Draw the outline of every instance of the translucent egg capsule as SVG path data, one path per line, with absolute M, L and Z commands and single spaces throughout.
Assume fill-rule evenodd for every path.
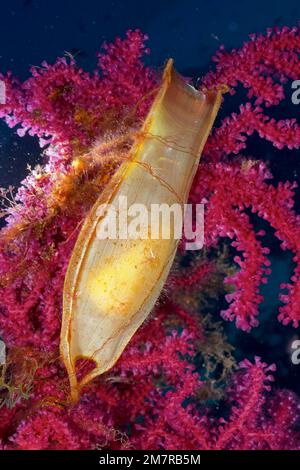
M 177 226 L 170 226 L 169 235 L 165 235 L 163 222 L 153 222 L 152 211 L 163 204 L 166 208 L 176 204 L 183 208 L 187 200 L 191 184 L 196 171 L 201 153 L 221 103 L 221 90 L 198 91 L 184 81 L 173 69 L 173 61 L 169 60 L 164 71 L 163 80 L 140 133 L 141 138 L 133 145 L 128 159 L 122 164 L 98 199 L 84 223 L 74 248 L 65 279 L 62 328 L 61 333 L 61 354 L 69 375 L 72 399 L 76 402 L 81 387 L 100 374 L 110 369 L 116 362 L 133 335 L 149 314 L 159 296 L 173 261 L 179 239 Z M 95 367 L 79 381 L 76 374 L 76 360 L 84 358 L 94 361 Z M 137 222 L 131 213 L 142 207 L 144 217 Z M 139 224 L 139 230 L 132 234 Z M 113 224 L 117 219 L 117 229 Z

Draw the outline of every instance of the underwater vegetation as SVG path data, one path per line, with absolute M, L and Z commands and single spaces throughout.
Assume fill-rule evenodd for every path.
M 200 82 L 200 90 L 226 88 L 220 116 L 206 143 L 189 197 L 192 203 L 205 202 L 205 249 L 193 254 L 184 252 L 184 243 L 180 244 L 175 261 L 160 298 L 146 322 L 138 329 L 114 367 L 83 387 L 78 402 L 71 401 L 68 375 L 59 353 L 64 279 L 71 255 L 82 224 L 99 195 L 128 156 L 130 149 L 143 138 L 141 129 L 161 81 L 161 73 L 144 65 L 141 56 L 149 52 L 145 45 L 146 37 L 139 31 L 128 31 L 125 39 L 117 39 L 98 55 L 98 68 L 91 74 L 80 69 L 72 57 L 59 58 L 53 65 L 43 62 L 40 67 L 32 67 L 30 77 L 23 83 L 9 73 L 0 77 L 5 82 L 6 102 L 0 105 L 0 117 L 21 136 L 28 134 L 39 138 L 45 163 L 31 170 L 15 194 L 11 188 L 1 191 L 6 224 L 0 235 L 0 332 L 7 349 L 6 363 L 0 366 L 0 436 L 2 449 L 300 449 L 299 400 L 295 393 L 276 387 L 276 364 L 266 364 L 260 357 L 236 363 L 233 350 L 222 330 L 221 318 L 234 322 L 237 329 L 248 332 L 259 327 L 259 308 L 263 300 L 261 285 L 267 283 L 271 271 L 268 246 L 264 246 L 264 231 L 253 221 L 253 217 L 267 221 L 283 249 L 293 253 L 294 271 L 289 281 L 280 286 L 278 322 L 298 328 L 300 319 L 300 219 L 294 208 L 295 182 L 272 183 L 272 175 L 263 155 L 251 157 L 248 144 L 253 135 L 270 143 L 278 151 L 300 149 L 300 129 L 295 117 L 278 118 L 278 110 L 286 98 L 286 83 L 300 76 L 300 31 L 297 27 L 270 30 L 264 35 L 253 36 L 240 49 L 227 52 L 221 47 L 214 59 L 216 65 Z M 76 365 L 78 379 L 84 376 L 93 365 L 83 360 Z M 228 111 L 228 104 L 235 94 L 242 97 L 238 109 Z M 220 312 L 214 299 L 222 297 L 225 308 Z

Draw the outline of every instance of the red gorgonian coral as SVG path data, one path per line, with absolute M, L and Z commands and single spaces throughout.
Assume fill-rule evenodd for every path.
M 7 224 L 2 230 L 0 240 L 0 279 L 1 283 L 0 330 L 8 349 L 7 365 L 2 366 L 0 380 L 0 436 L 3 449 L 84 449 L 97 447 L 115 449 L 300 449 L 300 436 L 296 426 L 299 413 L 299 399 L 289 391 L 270 389 L 275 365 L 268 366 L 257 357 L 254 361 L 244 360 L 235 371 L 231 349 L 216 326 L 212 327 L 200 308 L 208 291 L 220 289 L 219 271 L 226 272 L 225 285 L 231 286 L 226 295 L 228 306 L 222 313 L 223 318 L 235 321 L 237 327 L 247 331 L 258 324 L 258 309 L 262 299 L 260 288 L 270 272 L 269 250 L 259 241 L 264 232 L 255 228 L 250 215 L 251 211 L 271 225 L 283 248 L 293 251 L 296 267 L 290 282 L 282 285 L 280 321 L 298 326 L 300 318 L 300 219 L 293 209 L 295 183 L 284 182 L 274 186 L 270 182 L 271 175 L 265 163 L 242 156 L 249 136 L 256 134 L 279 148 L 298 149 L 300 145 L 300 129 L 295 119 L 274 120 L 272 109 L 285 99 L 284 86 L 287 80 L 299 78 L 300 33 L 298 28 L 267 31 L 266 36 L 253 36 L 241 49 L 228 52 L 221 49 L 215 57 L 216 69 L 203 78 L 201 87 L 228 86 L 232 95 L 240 85 L 247 90 L 247 102 L 240 105 L 239 111 L 222 119 L 209 138 L 190 195 L 191 202 L 205 202 L 205 253 L 194 257 L 189 266 L 184 267 L 184 253 L 180 252 L 163 294 L 151 317 L 135 336 L 114 368 L 85 387 L 79 403 L 71 404 L 68 399 L 68 380 L 58 353 L 64 275 L 80 225 L 97 196 L 128 151 L 152 101 L 160 75 L 142 64 L 141 55 L 148 52 L 144 45 L 145 37 L 138 31 L 129 31 L 125 40 L 117 39 L 114 44 L 104 46 L 104 53 L 99 55 L 99 70 L 90 75 L 79 68 L 73 59 L 58 59 L 53 66 L 44 62 L 40 68 L 32 67 L 30 78 L 22 83 L 10 74 L 1 77 L 6 86 L 6 103 L 0 106 L 0 116 L 22 136 L 26 133 L 39 137 L 41 145 L 45 147 L 46 164 L 31 171 L 18 190 L 13 207 L 7 209 Z M 241 254 L 234 256 L 235 269 L 219 257 L 209 257 L 206 253 L 217 248 L 222 238 L 230 239 L 233 249 Z M 223 400 L 231 417 L 220 416 L 209 400 Z M 212 362 L 223 366 L 222 379 L 212 379 L 209 373 Z

